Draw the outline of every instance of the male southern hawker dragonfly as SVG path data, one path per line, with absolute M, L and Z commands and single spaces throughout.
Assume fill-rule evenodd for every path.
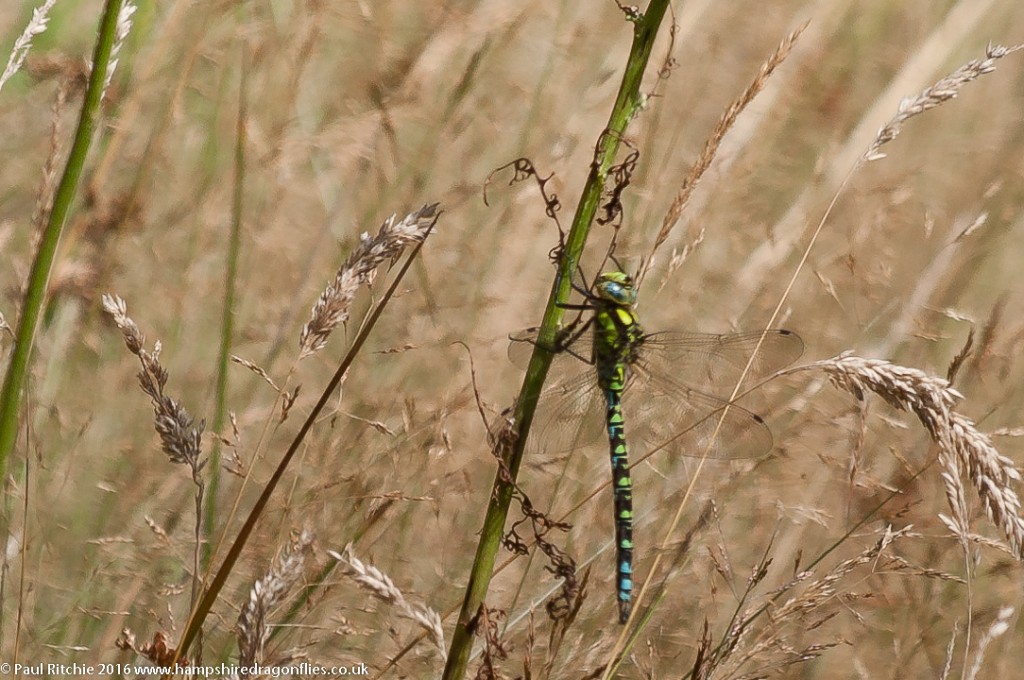
M 717 459 L 759 457 L 771 451 L 772 436 L 762 417 L 712 394 L 708 390 L 729 396 L 746 369 L 744 381 L 763 377 L 794 362 L 803 352 L 803 342 L 797 334 L 783 329 L 719 335 L 677 331 L 645 333 L 636 312 L 637 292 L 630 276 L 618 270 L 602 273 L 590 290 L 576 288 L 586 296 L 583 304 L 566 304 L 565 308 L 592 312 L 563 329 L 547 348 L 591 367 L 543 392 L 533 429 L 542 449 L 561 453 L 590 442 L 587 425 L 603 418 L 609 444 L 613 483 L 619 621 L 625 623 L 630 615 L 633 584 L 633 503 L 626 431 L 632 432 L 631 441 L 641 440 L 647 450 L 659 449 L 684 455 Z M 514 336 L 510 353 L 523 355 L 538 342 L 536 328 Z

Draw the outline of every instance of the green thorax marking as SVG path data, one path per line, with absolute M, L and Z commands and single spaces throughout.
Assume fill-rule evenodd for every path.
M 593 354 L 598 374 L 599 387 L 621 393 L 625 386 L 627 366 L 636 360 L 644 333 L 635 310 L 637 294 L 630 276 L 622 272 L 615 271 L 602 273 L 596 282 L 594 304 L 596 308 L 594 321 L 595 325 Z

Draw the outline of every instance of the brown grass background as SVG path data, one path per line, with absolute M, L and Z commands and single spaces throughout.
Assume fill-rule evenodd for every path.
M 38 336 L 27 419 L 31 439 L 12 471 L 4 507 L 18 539 L 8 541 L 0 654 L 25 660 L 126 661 L 112 643 L 126 625 L 143 638 L 180 632 L 187 613 L 194 509 L 190 476 L 161 456 L 135 363 L 98 303 L 104 291 L 120 295 L 171 373 L 168 390 L 200 417 L 211 408 L 234 170 L 232 162 L 241 67 L 248 68 L 246 162 L 237 330 L 231 349 L 284 382 L 311 305 L 358 238 L 389 216 L 438 200 L 446 212 L 344 385 L 332 413 L 316 426 L 208 625 L 206 660 L 231 658 L 237 611 L 290 530 L 310 525 L 323 563 L 372 518 L 353 550 L 389 575 L 408 598 L 445 614 L 460 602 L 495 470 L 474 399 L 465 342 L 475 362 L 481 397 L 494 414 L 510 404 L 519 375 L 505 357 L 506 335 L 538 322 L 553 270 L 546 256 L 557 236 L 532 185 L 491 185 L 489 208 L 480 197 L 490 171 L 520 156 L 531 157 L 571 213 L 621 76 L 631 33 L 613 2 L 184 2 L 144 3 L 121 59 L 79 206 L 65 229 L 45 325 Z M 626 196 L 618 256 L 632 267 L 649 249 L 667 207 L 718 117 L 789 30 L 811 19 L 796 48 L 730 134 L 640 293 L 647 327 L 716 331 L 759 327 L 769 316 L 840 180 L 900 102 L 996 43 L 1015 44 L 1024 37 L 1024 5 L 1010 0 L 784 2 L 688 2 L 676 7 L 675 67 L 630 129 L 641 163 Z M 970 586 L 940 576 L 967 577 L 964 551 L 935 516 L 948 510 L 936 467 L 907 482 L 936 455 L 918 422 L 869 397 L 865 408 L 807 372 L 773 383 L 764 395 L 777 449 L 766 461 L 706 466 L 687 514 L 691 526 L 704 500 L 714 497 L 718 511 L 679 565 L 621 677 L 677 677 L 691 666 L 705 617 L 714 638 L 721 638 L 751 570 L 767 552 L 773 560 L 756 596 L 763 598 L 870 515 L 818 568 L 818 574 L 875 543 L 887 524 L 914 529 L 892 548 L 910 567 L 878 560 L 854 570 L 804 616 L 756 622 L 770 642 L 716 677 L 940 677 L 956 629 L 952 676 L 961 676 L 1001 605 L 1020 606 L 1022 568 L 999 549 L 972 545 Z M 1021 425 L 1022 343 L 1020 264 L 1024 234 L 1024 65 L 1018 52 L 946 104 L 910 122 L 885 159 L 862 168 L 843 192 L 786 305 L 782 324 L 802 334 L 808 361 L 848 349 L 942 375 L 974 328 L 975 348 L 956 381 L 964 412 L 989 431 Z M 0 210 L 0 310 L 12 324 L 31 259 L 31 218 L 50 151 L 53 103 L 60 79 L 73 79 L 90 51 L 101 2 L 59 3 L 26 68 L 0 95 L 0 145 L 4 164 Z M 337 573 L 271 645 L 271 657 L 300 652 L 319 662 L 383 665 L 419 631 Z M 594 559 L 587 599 L 555 660 L 552 677 L 584 677 L 606 661 L 615 634 L 611 552 L 610 494 L 604 492 L 569 518 L 574 527 L 560 544 L 581 563 Z M 509 611 L 507 677 L 545 660 L 548 621 L 538 606 L 531 641 L 522 612 L 554 583 L 537 560 L 522 560 L 496 577 L 487 604 Z M 277 416 L 270 387 L 235 365 L 228 402 L 239 422 L 238 456 L 261 456 L 240 503 L 246 509 L 298 425 L 290 417 L 256 450 L 263 423 Z M 654 458 L 636 470 L 638 569 L 642 577 L 693 469 L 692 461 Z M 520 481 L 540 508 L 559 514 L 609 477 L 606 451 L 599 445 L 566 461 L 530 456 Z M 290 383 L 303 385 L 295 409 L 309 408 L 346 346 L 340 331 L 324 351 L 302 362 Z M 1014 677 L 1024 658 L 1015 614 L 1009 634 L 994 642 L 977 677 Z M 390 673 L 399 677 L 432 677 L 441 657 L 424 641 Z M 8 46 L 26 25 L 31 2 L 0 5 L 0 39 Z M 66 151 L 81 95 L 74 90 L 58 115 L 60 152 Z M 785 665 L 787 650 L 839 643 L 808 663 Z M 611 232 L 594 226 L 588 263 L 602 255 Z M 999 536 L 971 496 L 975 532 Z M 222 490 L 225 521 L 240 480 L 229 475 Z M 699 239 L 704 238 L 677 269 L 668 257 Z M 1019 440 L 1001 436 L 999 450 L 1017 457 Z M 567 463 L 569 479 L 552 499 L 552 485 Z M 663 63 L 669 40 L 662 39 L 651 63 Z M 984 224 L 962 239 L 956 236 L 984 215 Z

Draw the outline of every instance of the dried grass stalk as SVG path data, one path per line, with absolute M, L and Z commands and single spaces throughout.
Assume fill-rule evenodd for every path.
M 167 370 L 158 362 L 162 344 L 157 340 L 153 352 L 145 350 L 145 337 L 137 325 L 127 314 L 125 301 L 119 297 L 105 294 L 102 298 L 104 310 L 111 316 L 119 329 L 130 352 L 138 357 L 142 367 L 137 376 L 143 390 L 151 399 L 154 408 L 156 429 L 161 439 L 162 449 L 172 463 L 187 464 L 192 470 L 194 479 L 199 483 L 198 476 L 206 461 L 201 458 L 202 433 L 205 428 L 205 420 L 201 420 L 197 427 L 193 418 L 181 404 L 174 399 L 165 395 L 163 391 L 169 376 Z
M 145 349 L 145 338 L 138 326 L 127 314 L 126 303 L 119 297 L 105 294 L 102 298 L 103 309 L 110 315 L 121 332 L 128 349 L 139 358 L 141 369 L 137 375 L 142 390 L 150 397 L 155 415 L 155 428 L 161 440 L 161 448 L 172 463 L 187 465 L 190 469 L 192 481 L 196 488 L 193 562 L 192 567 L 192 589 L 190 607 L 195 604 L 200 591 L 200 570 L 202 539 L 202 512 L 205 493 L 205 480 L 202 473 L 207 461 L 202 458 L 202 434 L 205 428 L 205 419 L 195 425 L 195 420 L 181 404 L 163 392 L 169 375 L 159 361 L 161 346 L 157 340 L 151 353 Z
M 837 593 L 837 584 L 858 567 L 875 562 L 892 543 L 908 534 L 912 527 L 908 526 L 895 531 L 888 527 L 876 543 L 862 551 L 858 556 L 840 562 L 821 578 L 809 581 L 805 589 L 798 595 L 789 599 L 772 613 L 772 617 L 776 621 L 793 616 L 807 614 L 833 599 Z M 793 582 L 805 581 L 810 574 L 803 571 Z
M 30 49 L 33 38 L 46 31 L 48 20 L 48 15 L 57 0 L 46 0 L 42 6 L 33 10 L 33 15 L 23 32 L 16 40 L 13 47 L 7 64 L 3 72 L 0 76 L 0 91 L 9 79 L 22 67 Z
M 966 676 L 966 680 L 975 680 L 979 673 L 988 647 L 992 642 L 1006 633 L 1009 628 L 1009 622 L 1015 611 L 1014 607 L 1010 606 L 1003 606 L 998 612 L 996 618 L 979 641 L 976 652 L 974 661 Z
M 1002 531 L 1014 556 L 1024 560 L 1024 520 L 1020 516 L 1020 500 L 1013 486 L 1022 478 L 1013 461 L 999 453 L 988 436 L 978 430 L 973 421 L 953 410 L 953 406 L 962 396 L 943 378 L 932 376 L 916 369 L 899 366 L 883 360 L 866 359 L 848 354 L 818 362 L 809 367 L 823 369 L 835 385 L 862 399 L 865 390 L 876 393 L 897 409 L 911 411 L 917 416 L 940 448 L 939 460 L 944 469 L 943 476 L 952 513 L 951 517 L 940 516 L 946 525 L 964 541 L 968 540 L 968 520 L 960 471 L 965 470 L 989 517 Z
M 233 354 L 229 356 L 231 361 L 248 369 L 257 375 L 273 388 L 275 392 L 280 393 L 281 389 L 276 384 L 265 369 L 251 361 Z
M 698 158 L 684 180 L 663 220 L 661 228 L 656 238 L 651 254 L 667 239 L 700 180 L 710 166 L 726 133 L 735 123 L 740 114 L 764 88 L 768 80 L 781 63 L 789 56 L 796 41 L 807 27 L 806 22 L 784 38 L 774 52 L 761 66 L 756 76 L 746 89 L 728 108 L 722 115 Z
M 274 562 L 263 577 L 254 583 L 248 601 L 240 613 L 236 628 L 238 634 L 239 656 L 239 668 L 246 669 L 262 663 L 266 643 L 270 635 L 267 619 L 268 614 L 283 601 L 290 590 L 303 576 L 307 557 L 311 554 L 314 535 L 309 529 L 305 529 L 292 540 L 285 550 Z
M 329 334 L 339 325 L 347 321 L 349 307 L 360 286 L 371 284 L 375 278 L 377 267 L 387 260 L 397 258 L 408 245 L 425 240 L 438 215 L 438 204 L 432 204 L 408 215 L 399 222 L 394 214 L 383 223 L 375 237 L 363 233 L 359 246 L 353 251 L 323 292 L 313 308 L 310 321 L 305 324 L 300 335 L 301 359 L 313 354 L 325 346 Z
M 786 632 L 795 630 L 799 636 L 818 627 L 822 621 L 832 616 L 828 606 L 835 604 L 843 582 L 858 568 L 875 562 L 895 541 L 907 535 L 911 528 L 905 527 L 897 531 L 887 528 L 878 541 L 853 558 L 840 562 L 825 574 L 816 578 L 812 571 L 801 571 L 789 581 L 768 595 L 769 603 L 774 602 L 784 594 L 802 586 L 802 590 L 771 610 L 767 622 L 757 628 L 755 624 L 770 604 L 751 604 L 735 620 L 714 652 L 709 649 L 696 668 L 695 677 L 766 677 L 770 670 L 776 671 L 817 658 L 826 649 L 832 647 L 837 643 L 816 644 L 801 648 L 794 647 Z M 741 674 L 739 670 L 756 661 L 758 665 L 757 674 Z M 767 571 L 767 561 L 759 569 Z
M 44 165 L 42 183 L 36 201 L 31 220 L 34 231 L 34 241 L 42 237 L 41 227 L 48 221 L 59 174 L 58 162 L 60 155 L 60 143 L 63 137 L 62 124 L 62 114 L 67 97 L 69 84 L 67 80 L 60 80 L 51 110 L 51 130 L 49 151 Z M 32 246 L 36 247 L 39 244 L 35 241 Z
M 902 130 L 902 126 L 907 120 L 956 97 L 963 86 L 979 77 L 995 70 L 995 61 L 1024 48 L 1024 44 L 1008 47 L 989 44 L 986 49 L 986 58 L 972 60 L 927 88 L 915 97 L 908 97 L 901 100 L 896 115 L 881 128 L 863 157 L 864 161 L 873 161 L 886 157 L 879 149 L 895 139 Z
M 366 564 L 354 556 L 351 545 L 348 545 L 343 554 L 332 551 L 327 552 L 344 567 L 347 574 L 353 577 L 356 583 L 381 600 L 398 608 L 399 614 L 413 621 L 428 633 L 439 650 L 444 652 L 445 648 L 444 636 L 440 617 L 437 612 L 425 606 L 419 607 L 410 604 L 388 576 L 374 566 Z
M 111 53 L 109 64 L 103 89 L 104 93 L 108 89 L 115 71 L 118 65 L 120 52 L 132 28 L 132 17 L 137 10 L 137 6 L 130 0 L 125 0 L 118 15 L 115 40 Z

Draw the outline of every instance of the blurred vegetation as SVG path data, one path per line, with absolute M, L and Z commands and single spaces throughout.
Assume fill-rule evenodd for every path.
M 170 373 L 168 390 L 199 418 L 213 413 L 232 208 L 239 88 L 246 65 L 245 159 L 233 352 L 300 394 L 283 424 L 274 390 L 241 365 L 231 365 L 225 398 L 239 430 L 220 432 L 244 463 L 258 457 L 238 504 L 246 512 L 334 368 L 372 298 L 360 297 L 349 328 L 295 367 L 300 326 L 347 254 L 388 216 L 440 200 L 445 214 L 271 504 L 207 627 L 205 660 L 233 658 L 237 612 L 292 530 L 313 528 L 319 567 L 345 546 L 387 574 L 409 599 L 447 615 L 460 605 L 495 470 L 470 373 L 468 345 L 485 411 L 494 419 L 514 398 L 520 375 L 506 357 L 507 334 L 538 323 L 554 269 L 547 255 L 559 238 L 534 186 L 499 174 L 482 202 L 482 185 L 493 169 L 526 155 L 572 212 L 630 49 L 630 28 L 614 3 L 226 1 L 143 3 L 115 74 L 80 196 L 65 230 L 37 343 L 19 453 L 11 461 L 3 509 L 12 531 L 1 585 L 0 656 L 27 660 L 126 661 L 113 642 L 126 626 L 145 640 L 161 629 L 173 640 L 187 620 L 195 511 L 190 474 L 162 456 L 136 363 L 99 303 L 103 292 L 119 295 Z M 658 90 L 627 133 L 641 160 L 626 194 L 617 257 L 631 268 L 648 252 L 674 195 L 720 115 L 788 32 L 811 19 L 796 48 L 730 133 L 640 293 L 647 328 L 756 329 L 766 322 L 843 176 L 900 103 L 996 43 L 1015 44 L 1024 36 L 1024 5 L 1009 0 L 723 3 L 696 1 L 676 5 L 673 54 L 663 34 L 651 64 L 675 59 L 666 79 L 650 72 L 645 90 Z M 816 574 L 873 546 L 887 526 L 914 529 L 889 548 L 910 567 L 860 565 L 820 610 L 821 625 L 781 623 L 775 646 L 734 673 L 775 673 L 778 650 L 834 644 L 819 659 L 778 670 L 782 677 L 941 676 L 954 630 L 953 674 L 959 676 L 1002 606 L 1019 607 L 1023 573 L 1016 559 L 981 542 L 969 559 L 936 515 L 948 511 L 931 441 L 915 420 L 869 397 L 863 405 L 806 372 L 775 382 L 762 394 L 777 450 L 766 460 L 704 466 L 679 542 L 713 498 L 711 519 L 689 542 L 620 677 L 678 677 L 691 668 L 706 619 L 712 639 L 722 639 L 739 602 L 761 601 L 842 538 Z M 1024 65 L 1019 52 L 964 89 L 959 98 L 912 120 L 882 160 L 860 169 L 844 189 L 789 298 L 780 323 L 801 333 L 809 361 L 851 350 L 942 375 L 974 329 L 974 348 L 955 380 L 964 412 L 986 430 L 1019 434 L 1024 378 L 1019 262 L 1024 231 Z M 57 3 L 22 72 L 0 94 L 4 170 L 0 193 L 0 313 L 14 326 L 33 253 L 33 216 L 53 140 L 63 163 L 81 102 L 80 84 L 102 2 Z M 420 632 L 339 572 L 331 574 L 269 646 L 268 659 L 299 650 L 317 663 L 357 663 L 379 670 Z M 606 663 L 615 640 L 611 494 L 605 490 L 571 515 L 561 546 L 591 572 L 583 607 L 554 659 L 552 677 L 588 677 Z M 556 585 L 537 556 L 518 560 L 494 578 L 487 605 L 507 612 L 505 677 L 544 667 L 550 623 L 539 605 L 530 624 L 521 615 Z M 528 455 L 519 482 L 541 509 L 557 517 L 609 478 L 605 443 L 564 459 Z M 635 470 L 638 572 L 643 577 L 693 471 L 694 461 L 654 457 Z M 1011 677 L 1024 658 L 1017 634 L 993 642 L 978 677 Z M 442 665 L 440 652 L 422 641 L 388 675 L 431 678 Z M 36 3 L 0 5 L 0 45 L 14 44 Z M 596 268 L 613 232 L 595 225 L 583 269 Z M 218 495 L 224 523 L 242 485 L 237 475 L 223 474 Z M 973 530 L 994 540 L 1001 536 L 972 495 Z M 747 578 L 767 554 L 772 561 L 754 596 L 741 600 Z M 1018 438 L 996 438 L 1001 453 L 1018 457 Z M 0 332 L 0 359 L 10 359 L 10 337 Z

